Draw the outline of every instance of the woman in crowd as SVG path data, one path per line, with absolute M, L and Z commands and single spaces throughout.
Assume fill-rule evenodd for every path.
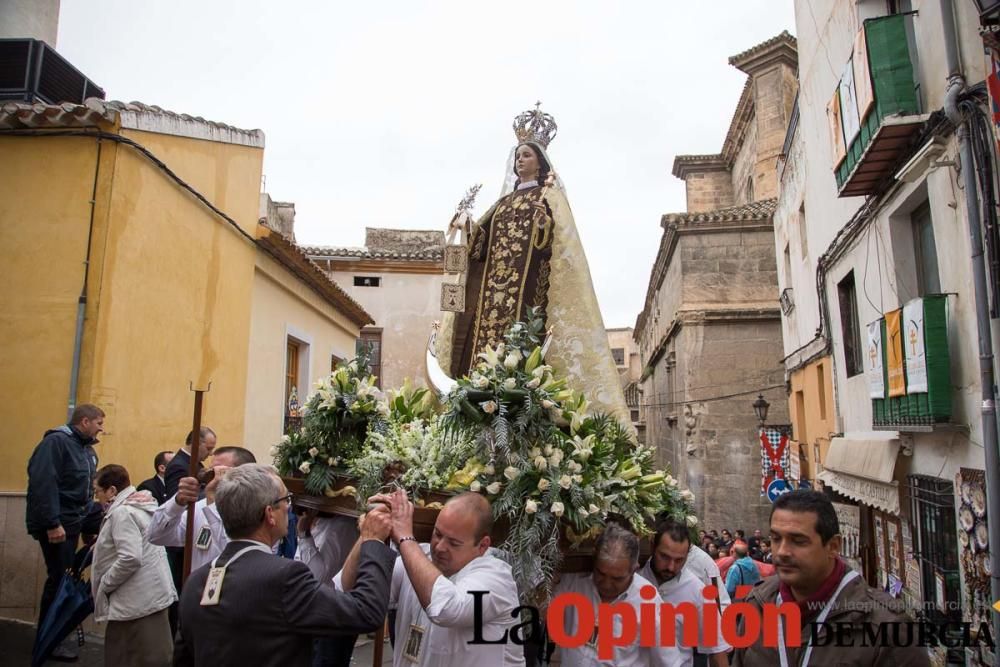
M 164 548 L 151 544 L 143 537 L 158 503 L 148 491 L 138 491 L 131 485 L 128 472 L 124 467 L 112 464 L 103 467 L 97 473 L 95 481 L 95 498 L 107 508 L 95 546 L 91 579 L 95 608 L 94 614 L 96 622 L 107 622 L 105 641 L 105 666 L 131 665 L 157 667 L 170 665 L 172 661 L 172 643 L 167 609 L 177 599 Z

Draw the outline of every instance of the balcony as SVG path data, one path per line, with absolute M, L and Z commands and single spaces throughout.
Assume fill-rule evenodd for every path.
M 834 169 L 839 197 L 872 195 L 891 177 L 893 169 L 910 150 L 913 140 L 923 127 L 929 115 L 919 113 L 919 103 L 906 32 L 907 15 L 892 15 L 865 21 L 863 29 L 856 38 L 852 57 L 846 64 L 843 76 L 828 106 L 828 114 L 835 159 Z
M 0 100 L 12 100 L 30 103 L 38 102 L 53 104 L 68 102 L 80 104 L 89 97 L 105 98 L 105 91 L 90 80 L 45 42 L 32 39 L 0 39 Z
M 963 429 L 952 423 L 952 394 L 947 327 L 947 295 L 930 295 L 910 302 L 902 309 L 889 313 L 878 321 L 878 331 L 869 331 L 866 355 L 866 374 L 872 399 L 873 429 L 912 432 Z

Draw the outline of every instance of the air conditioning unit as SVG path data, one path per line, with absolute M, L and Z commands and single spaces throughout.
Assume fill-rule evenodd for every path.
M 30 103 L 40 102 L 48 104 L 57 104 L 65 102 L 79 104 L 89 97 L 105 99 L 105 91 L 90 80 L 43 41 L 31 39 L 0 39 L 0 100 L 12 100 Z

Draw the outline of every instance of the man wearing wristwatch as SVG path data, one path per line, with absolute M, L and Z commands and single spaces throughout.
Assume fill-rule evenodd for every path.
M 430 544 L 419 544 L 413 536 L 413 505 L 400 489 L 393 494 L 375 496 L 369 501 L 380 505 L 371 511 L 391 513 L 391 538 L 400 552 L 393 574 L 389 605 L 397 605 L 393 665 L 411 667 L 465 667 L 469 665 L 512 667 L 525 665 L 523 647 L 510 640 L 509 631 L 521 621 L 511 614 L 519 606 L 517 589 L 509 565 L 489 553 L 492 512 L 488 501 L 480 494 L 464 493 L 450 500 L 438 515 Z M 334 582 L 338 588 L 349 592 L 355 583 L 360 543 L 355 546 Z M 476 636 L 487 641 L 504 639 L 503 643 L 469 644 Z M 477 599 L 481 618 L 477 618 Z M 481 596 L 470 592 L 486 592 Z

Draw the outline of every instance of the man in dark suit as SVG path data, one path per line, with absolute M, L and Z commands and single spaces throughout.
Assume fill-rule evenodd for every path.
M 190 448 L 193 442 L 194 433 L 190 431 L 186 437 L 184 446 L 178 450 L 166 467 L 164 475 L 165 497 L 169 498 L 176 494 L 180 479 L 189 476 L 189 471 L 191 456 Z M 200 437 L 199 458 L 203 460 L 213 453 L 217 440 L 217 436 L 211 428 L 203 426 L 200 431 Z M 202 467 L 199 460 L 199 468 Z
M 138 485 L 137 490 L 141 491 L 145 490 L 150 492 L 159 506 L 166 500 L 165 487 L 165 474 L 167 466 L 175 454 L 170 451 L 163 451 L 158 453 L 154 459 L 154 468 L 155 474 L 152 478 L 145 480 Z
M 195 571 L 185 585 L 180 602 L 180 623 L 175 645 L 174 666 L 255 665 L 270 667 L 310 666 L 312 659 L 312 637 L 339 633 L 353 634 L 373 631 L 384 623 L 388 605 L 394 555 L 384 542 L 392 529 L 388 512 L 377 510 L 367 514 L 361 526 L 361 548 L 357 582 L 349 593 L 340 592 L 317 581 L 304 563 L 274 556 L 271 547 L 286 534 L 291 495 L 279 477 L 268 467 L 249 463 L 230 470 L 217 486 L 215 502 L 230 542 L 216 561 Z

